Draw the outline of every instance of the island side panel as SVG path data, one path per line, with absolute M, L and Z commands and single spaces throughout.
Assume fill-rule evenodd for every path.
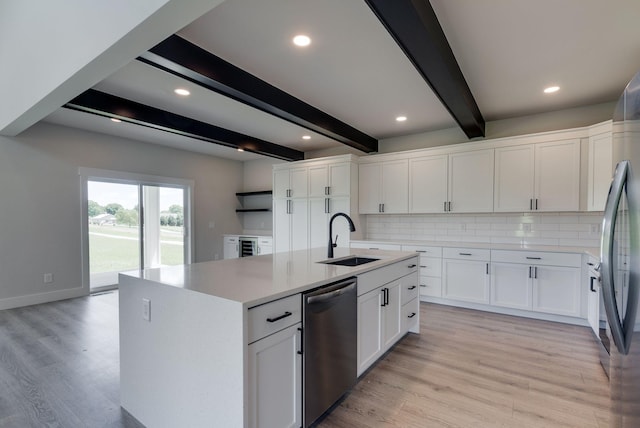
M 244 313 L 242 304 L 179 288 L 160 284 L 120 274 L 120 329 L 121 405 L 148 428 L 176 426 L 200 427 L 209 426 L 243 427 L 245 423 L 245 352 Z M 150 301 L 150 321 L 143 319 L 143 298 Z

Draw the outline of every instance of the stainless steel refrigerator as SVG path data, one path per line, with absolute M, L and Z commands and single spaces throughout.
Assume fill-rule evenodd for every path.
M 640 427 L 640 321 L 637 317 L 638 308 L 640 264 L 640 74 L 638 73 L 627 86 L 616 107 L 613 120 L 613 158 L 617 163 L 605 208 L 602 231 L 601 260 L 601 271 L 602 291 L 609 330 L 614 344 L 610 347 L 610 371 L 611 403 L 610 426 L 618 428 Z

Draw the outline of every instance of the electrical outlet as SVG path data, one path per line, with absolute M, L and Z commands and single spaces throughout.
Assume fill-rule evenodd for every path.
M 45 273 L 43 276 L 43 282 L 47 284 L 52 283 L 54 282 L 53 275 L 52 273 Z
M 147 321 L 150 321 L 150 312 L 151 308 L 150 307 L 151 303 L 149 299 L 144 298 L 142 299 L 143 307 L 143 319 Z

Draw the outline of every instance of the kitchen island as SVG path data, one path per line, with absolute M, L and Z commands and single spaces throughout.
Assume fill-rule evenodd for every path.
M 354 254 L 379 259 L 370 263 L 351 267 L 318 263 L 326 259 L 326 249 L 313 249 L 253 257 L 127 272 L 120 275 L 120 324 L 121 406 L 148 427 L 177 426 L 205 426 L 248 427 L 272 418 L 285 426 L 301 426 L 301 396 L 300 389 L 302 372 L 300 364 L 301 293 L 354 276 L 358 278 L 358 375 L 365 370 L 408 331 L 419 332 L 417 256 L 411 252 L 335 249 L 335 260 Z

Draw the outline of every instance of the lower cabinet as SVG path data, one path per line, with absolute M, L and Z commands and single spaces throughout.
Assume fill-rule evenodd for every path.
M 299 352 L 301 348 L 300 332 L 301 324 L 299 323 L 257 341 L 248 346 L 249 376 L 249 427 L 284 427 L 299 428 L 302 423 L 301 413 L 302 409 L 301 399 L 302 395 L 302 361 Z
M 489 250 L 479 249 L 457 248 L 443 248 L 443 263 L 442 267 L 443 273 L 443 293 L 442 297 L 449 299 L 467 301 L 477 303 L 490 304 L 490 285 L 489 266 L 490 254 Z
M 418 257 L 373 271 L 358 277 L 358 368 L 357 372 L 359 376 L 408 331 L 418 332 L 419 324 L 418 273 L 417 267 Z
M 383 353 L 398 339 L 401 334 L 400 303 L 400 284 L 398 280 L 358 297 L 358 376 L 366 370 Z
M 491 305 L 528 310 L 553 314 L 577 317 L 581 315 L 581 258 L 580 254 L 492 250 L 491 257 L 493 261 L 491 265 Z
M 239 236 L 224 236 L 224 242 L 223 255 L 224 259 L 233 259 L 239 257 Z

